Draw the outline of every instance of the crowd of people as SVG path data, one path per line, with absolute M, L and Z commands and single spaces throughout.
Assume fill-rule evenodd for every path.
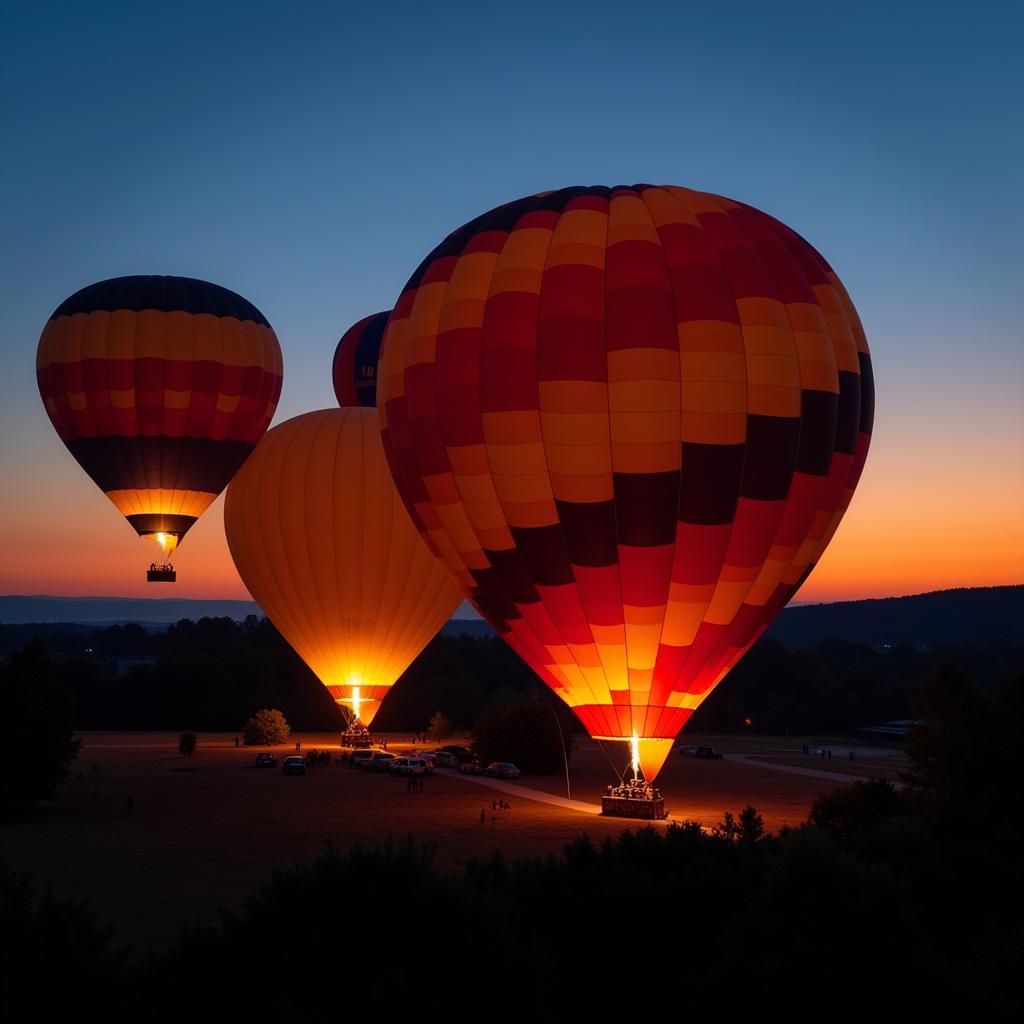
M 487 826 L 488 820 L 492 828 L 496 826 L 499 812 L 506 811 L 511 809 L 511 804 L 501 798 L 492 801 L 489 819 L 486 807 L 481 807 L 479 818 L 479 822 L 481 826 Z

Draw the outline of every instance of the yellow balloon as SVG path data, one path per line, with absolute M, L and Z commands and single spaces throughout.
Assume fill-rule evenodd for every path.
M 229 486 L 224 509 L 227 543 L 242 580 L 268 617 L 329 690 L 333 698 L 368 726 L 391 686 L 449 618 L 462 598 L 456 583 L 420 537 L 395 489 L 385 458 L 375 408 L 349 407 L 308 412 L 269 430 Z

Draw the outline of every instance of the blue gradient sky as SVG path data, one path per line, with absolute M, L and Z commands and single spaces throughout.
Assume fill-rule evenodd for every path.
M 572 183 L 669 182 L 710 190 L 757 205 L 791 225 L 821 250 L 842 276 L 861 313 L 874 355 L 879 392 L 875 445 L 846 523 L 801 598 L 818 599 L 1024 580 L 1022 257 L 1024 146 L 1022 139 L 1021 9 L 1017 4 L 810 4 L 562 3 L 493 5 L 479 2 L 425 5 L 118 3 L 7 5 L 0 54 L 4 116 L 0 354 L 2 464 L 0 593 L 143 593 L 131 531 L 76 468 L 46 420 L 34 385 L 34 348 L 46 317 L 65 296 L 91 281 L 132 272 L 181 274 L 213 280 L 242 293 L 267 314 L 285 349 L 285 384 L 277 420 L 333 402 L 328 370 L 336 338 L 354 320 L 391 304 L 421 257 L 447 232 L 479 212 L 519 195 Z M 243 592 L 226 559 L 218 503 L 194 530 L 179 555 L 179 596 L 239 596 Z

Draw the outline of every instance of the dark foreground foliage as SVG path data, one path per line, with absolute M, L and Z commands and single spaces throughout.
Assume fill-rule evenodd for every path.
M 44 647 L 37 643 L 29 643 L 0 663 L 0 707 L 2 711 L 3 767 L 0 773 L 0 816 L 24 808 L 34 802 L 54 796 L 79 751 L 81 740 L 74 738 L 75 708 L 69 693 L 57 684 L 54 664 Z
M 0 861 L 0 1019 L 11 1021 L 76 1019 L 81 1008 L 99 1008 L 118 995 L 127 978 L 125 953 L 114 948 L 109 931 L 98 926 L 90 909 L 81 902 L 56 897 L 49 889 L 40 889 L 29 876 L 13 872 Z
M 1024 955 L 1024 821 L 1019 812 L 1019 739 L 1024 723 L 1024 674 L 990 694 L 976 689 L 951 666 L 932 674 L 921 694 L 919 712 L 930 724 L 913 736 L 912 767 L 904 790 L 883 781 L 865 781 L 821 797 L 803 827 L 765 836 L 757 811 L 748 807 L 709 831 L 692 822 L 663 829 L 645 828 L 599 844 L 582 835 L 560 855 L 507 864 L 500 858 L 445 872 L 428 849 L 408 839 L 344 851 L 330 848 L 311 863 L 279 869 L 239 914 L 224 914 L 220 925 L 189 930 L 165 951 L 123 961 L 83 909 L 34 892 L 25 879 L 0 871 L 0 933 L 4 938 L 0 988 L 9 1010 L 44 1020 L 58 1018 L 72 1001 L 78 1015 L 101 1011 L 105 1020 L 241 1019 L 319 1022 L 357 1017 L 430 1021 L 464 1016 L 495 1021 L 630 1020 L 662 1012 L 718 1019 L 920 1019 L 926 1014 L 1014 1020 L 1022 1005 L 1018 971 Z

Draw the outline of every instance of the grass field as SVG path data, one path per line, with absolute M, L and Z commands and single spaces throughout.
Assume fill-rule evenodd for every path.
M 617 834 L 632 824 L 529 799 L 528 789 L 565 796 L 565 775 L 523 777 L 522 796 L 500 793 L 452 773 L 429 776 L 422 792 L 408 792 L 404 779 L 333 765 L 312 770 L 304 777 L 284 777 L 279 769 L 257 769 L 254 748 L 234 748 L 232 735 L 200 734 L 197 754 L 189 760 L 178 755 L 176 733 L 87 733 L 72 780 L 62 798 L 37 810 L 31 817 L 0 826 L 0 851 L 11 865 L 53 885 L 57 894 L 88 899 L 102 923 L 112 926 L 120 939 L 140 948 L 162 944 L 187 923 L 216 921 L 218 907 L 238 908 L 248 893 L 266 881 L 273 866 L 311 858 L 329 842 L 342 846 L 410 835 L 435 847 L 440 863 L 452 866 L 499 852 L 511 859 L 556 851 L 584 830 L 596 838 Z M 715 825 L 726 811 L 756 805 L 770 830 L 802 821 L 817 794 L 832 785 L 831 779 L 794 774 L 789 767 L 813 768 L 837 775 L 896 776 L 906 762 L 898 751 L 858 750 L 857 762 L 848 762 L 846 744 L 837 740 L 832 762 L 800 755 L 803 738 L 686 737 L 687 744 L 710 742 L 727 755 L 722 761 L 699 761 L 673 753 L 658 779 L 671 815 Z M 572 798 L 594 804 L 615 774 L 597 744 L 584 740 L 573 755 Z M 302 734 L 276 752 L 287 755 L 301 739 L 304 751 L 337 742 L 331 735 Z M 389 750 L 408 750 L 407 737 L 391 737 Z M 492 813 L 492 801 L 500 796 L 512 807 Z

